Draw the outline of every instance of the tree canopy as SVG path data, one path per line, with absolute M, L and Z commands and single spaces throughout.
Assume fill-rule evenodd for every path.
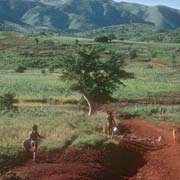
M 83 94 L 84 97 L 90 102 L 104 102 L 110 99 L 112 93 L 120 84 L 124 85 L 122 79 L 132 78 L 134 74 L 126 72 L 123 68 L 125 64 L 122 55 L 113 54 L 110 58 L 101 58 L 103 49 L 98 48 L 94 47 L 79 47 L 75 52 L 67 55 L 62 59 L 62 67 L 63 69 L 62 74 L 62 78 L 67 81 L 70 81 L 72 90 L 76 90 Z

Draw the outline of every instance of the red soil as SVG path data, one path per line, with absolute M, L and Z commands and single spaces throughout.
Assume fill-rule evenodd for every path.
M 122 140 L 121 145 L 117 147 L 111 146 L 104 149 L 98 150 L 87 149 L 85 150 L 78 149 L 71 147 L 67 149 L 62 153 L 50 154 L 49 155 L 45 152 L 41 152 L 39 155 L 39 163 L 35 163 L 30 160 L 27 162 L 13 169 L 14 172 L 19 173 L 26 177 L 27 180 L 121 180 L 125 179 L 130 180 L 180 180 L 180 146 L 178 140 L 175 142 L 172 137 L 172 127 L 165 125 L 158 125 L 150 121 L 137 119 L 131 119 L 127 120 L 121 120 L 122 129 L 123 133 L 130 137 L 133 136 L 137 138 L 154 139 L 162 135 L 162 141 L 155 144 L 142 143 L 129 140 Z M 161 147 L 155 149 L 154 146 Z
M 147 163 L 141 168 L 140 168 L 138 172 L 134 177 L 130 178 L 130 180 L 135 180 L 139 179 L 144 180 L 179 180 L 180 178 L 180 170 L 179 172 L 180 166 L 180 142 L 179 134 L 177 134 L 177 139 L 176 143 L 173 139 L 172 134 L 172 128 L 174 127 L 160 125 L 162 126 L 149 122 L 140 120 L 136 120 L 136 121 L 132 120 L 130 123 L 127 121 L 123 122 L 124 125 L 129 127 L 127 128 L 131 130 L 131 133 L 135 134 L 140 137 L 147 137 L 151 138 L 160 136 L 160 134 L 163 138 L 164 143 L 166 143 L 165 147 L 157 151 L 151 151 L 145 154 L 144 156 L 145 160 Z

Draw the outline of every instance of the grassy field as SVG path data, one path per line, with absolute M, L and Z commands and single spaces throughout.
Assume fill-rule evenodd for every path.
M 0 127 L 0 142 L 1 140 L 0 149 L 0 167 L 7 165 L 12 165 L 17 163 L 23 160 L 23 152 L 22 143 L 23 139 L 27 138 L 29 131 L 31 130 L 32 124 L 36 124 L 39 126 L 39 130 L 40 134 L 46 137 L 40 145 L 42 149 L 50 151 L 62 150 L 66 147 L 70 145 L 75 145 L 79 147 L 95 147 L 100 146 L 107 142 L 106 138 L 100 135 L 102 128 L 105 123 L 105 118 L 104 114 L 99 113 L 92 117 L 88 117 L 85 112 L 79 111 L 70 106 L 66 107 L 38 107 L 34 105 L 34 107 L 19 107 L 19 113 L 15 113 L 1 114 Z
M 166 103 L 172 99 L 179 100 L 180 96 L 179 92 L 180 86 L 180 53 L 175 53 L 175 48 L 180 48 L 180 44 L 168 44 L 137 42 L 117 41 L 112 43 L 104 44 L 95 43 L 90 39 L 63 37 L 56 35 L 45 35 L 47 36 L 15 33 L 0 32 L 0 96 L 7 92 L 14 92 L 19 102 L 19 113 L 10 112 L 5 114 L 0 111 L 0 168 L 5 165 L 15 164 L 22 160 L 23 149 L 21 143 L 23 139 L 27 137 L 28 132 L 33 124 L 39 125 L 39 129 L 41 134 L 47 137 L 41 144 L 41 148 L 48 150 L 60 150 L 70 145 L 74 145 L 82 147 L 97 147 L 107 142 L 107 139 L 100 135 L 100 133 L 105 122 L 105 114 L 99 112 L 90 118 L 83 111 L 78 108 L 77 103 L 81 97 L 80 94 L 70 91 L 67 84 L 60 79 L 60 69 L 56 69 L 52 71 L 49 70 L 52 64 L 56 64 L 61 57 L 62 53 L 69 53 L 73 51 L 75 47 L 75 40 L 78 39 L 79 43 L 104 47 L 105 51 L 103 57 L 110 56 L 112 52 L 123 53 L 127 55 L 125 61 L 127 65 L 126 70 L 134 73 L 136 79 L 131 79 L 123 81 L 126 85 L 126 87 L 121 86 L 115 90 L 113 96 L 121 102 L 122 99 L 126 101 L 133 100 L 137 103 L 120 103 L 115 105 L 121 115 L 140 116 L 160 122 L 165 120 L 167 122 L 179 124 L 180 111 L 178 103 Z M 150 101 L 146 104 L 138 103 L 139 99 L 147 99 L 151 97 L 155 99 L 154 103 Z M 18 73 L 14 71 L 21 65 L 26 66 L 27 70 L 23 73 Z M 133 59 L 129 59 L 128 52 L 131 50 L 136 50 L 137 56 Z M 160 97 L 164 103 L 159 104 L 156 102 Z M 39 38 L 39 43 L 36 45 L 35 38 Z

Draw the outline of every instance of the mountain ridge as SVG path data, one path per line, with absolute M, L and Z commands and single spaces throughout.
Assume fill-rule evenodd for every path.
M 116 2 L 112 0 L 47 0 L 0 0 L 0 23 L 3 24 L 10 23 L 14 23 L 18 25 L 39 29 L 68 32 L 69 31 L 84 31 L 110 26 L 123 24 L 138 23 L 149 24 L 159 28 L 171 29 L 175 29 L 180 27 L 180 22 L 177 20 L 180 19 L 180 10 L 160 5 L 156 6 L 151 6 L 143 5 L 135 3 L 121 2 Z

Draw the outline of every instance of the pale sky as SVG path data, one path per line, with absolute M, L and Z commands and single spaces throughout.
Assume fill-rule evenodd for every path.
M 118 2 L 122 1 L 127 2 L 132 2 L 137 3 L 144 4 L 152 6 L 157 5 L 163 5 L 175 8 L 180 9 L 180 0 L 114 0 Z

